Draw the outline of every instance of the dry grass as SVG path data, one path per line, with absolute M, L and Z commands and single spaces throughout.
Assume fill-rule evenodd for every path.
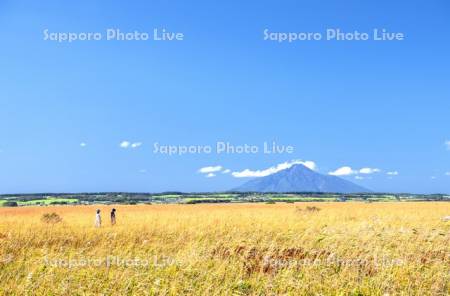
M 0 208 L 0 295 L 156 295 L 244 295 L 318 295 L 448 295 L 450 291 L 449 283 L 450 249 L 450 223 L 440 219 L 450 213 L 450 203 L 304 203 L 291 204 L 159 205 L 117 206 L 117 225 L 112 227 L 107 224 L 110 207 L 101 206 L 104 224 L 100 229 L 93 228 L 96 206 Z M 54 224 L 42 223 L 42 214 L 55 212 L 62 218 L 62 222 Z M 305 210 L 307 206 L 320 208 L 320 211 Z M 125 263 L 113 260 L 136 259 Z M 107 258 L 112 261 L 109 266 L 104 262 Z M 67 267 L 63 263 L 71 263 L 71 268 Z

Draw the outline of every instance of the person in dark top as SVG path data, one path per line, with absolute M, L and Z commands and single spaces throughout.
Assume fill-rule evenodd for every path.
M 116 210 L 114 207 L 111 212 L 111 225 L 115 225 L 116 223 L 116 216 L 115 214 Z

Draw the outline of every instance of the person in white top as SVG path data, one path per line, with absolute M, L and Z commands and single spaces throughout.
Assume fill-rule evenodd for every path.
M 95 221 L 95 227 L 101 227 L 101 220 L 100 209 L 97 209 Z

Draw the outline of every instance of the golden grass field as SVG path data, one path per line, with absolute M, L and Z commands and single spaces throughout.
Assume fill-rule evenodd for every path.
M 450 223 L 440 219 L 450 213 L 450 203 L 406 203 L 350 203 L 340 203 L 181 205 L 156 205 L 114 206 L 117 210 L 117 226 L 109 226 L 109 212 L 112 206 L 97 206 L 102 210 L 103 226 L 99 229 L 93 228 L 96 206 L 69 206 L 0 208 L 0 295 L 418 295 L 450 295 Z M 48 224 L 41 221 L 41 215 L 54 211 L 62 217 L 62 223 Z M 321 211 L 304 211 L 307 206 L 318 206 Z

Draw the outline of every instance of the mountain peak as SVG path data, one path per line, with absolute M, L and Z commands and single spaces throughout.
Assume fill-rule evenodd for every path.
M 269 176 L 256 178 L 249 181 L 235 189 L 232 191 L 265 192 L 322 192 L 345 193 L 355 193 L 370 192 L 370 190 L 338 177 L 320 174 L 301 164 L 296 164 L 286 169 L 270 175 Z
M 295 164 L 285 170 L 296 171 L 308 171 L 313 172 L 315 171 L 309 168 L 303 164 Z

